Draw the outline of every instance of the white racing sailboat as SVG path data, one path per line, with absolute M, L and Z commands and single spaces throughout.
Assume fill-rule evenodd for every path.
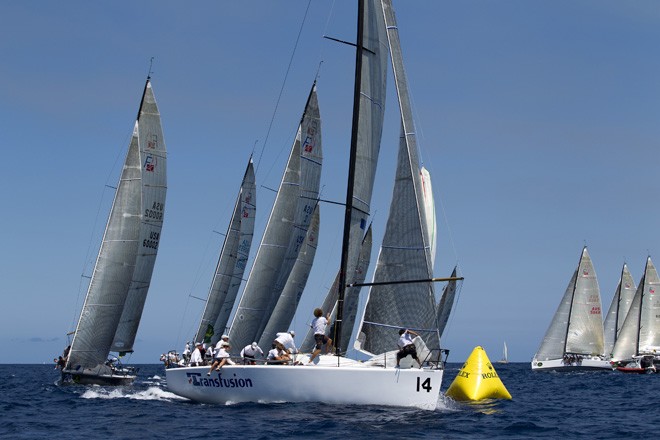
M 604 342 L 601 303 L 598 282 L 592 261 L 585 246 L 582 251 L 581 258 L 549 327 L 539 348 L 532 361 L 531 366 L 533 370 L 558 370 L 611 369 L 608 361 L 604 359 Z
M 133 351 L 134 342 L 150 283 L 159 244 L 164 214 L 166 190 L 166 149 L 161 127 L 160 116 L 149 77 L 147 78 L 137 118 L 123 168 L 85 300 L 71 345 L 67 348 L 62 371 L 62 383 L 117 385 L 130 384 L 135 378 L 135 369 L 121 366 L 116 357 L 108 359 L 110 352 L 117 352 L 120 358 L 124 353 Z
M 604 352 L 607 357 L 611 357 L 615 343 L 618 339 L 620 333 L 629 310 L 636 291 L 636 287 L 633 278 L 628 269 L 627 264 L 624 263 L 619 282 L 604 322 Z
M 504 342 L 503 345 L 503 352 L 502 359 L 497 362 L 499 363 L 505 364 L 509 363 L 508 358 L 508 348 L 506 342 Z
M 612 364 L 618 371 L 643 373 L 648 372 L 660 372 L 660 304 L 658 288 L 660 288 L 660 277 L 650 257 L 648 257 L 643 277 L 636 291 L 612 353 Z
M 359 4 L 353 118 L 341 264 L 339 273 L 335 327 L 336 356 L 318 356 L 315 366 L 259 365 L 226 365 L 218 372 L 208 372 L 208 367 L 168 368 L 166 372 L 169 391 L 196 401 L 212 403 L 247 402 L 319 402 L 341 404 L 365 404 L 399 406 L 436 409 L 443 373 L 443 365 L 439 357 L 425 359 L 423 368 L 405 368 L 410 365 L 401 363 L 402 369 L 394 368 L 394 362 L 385 365 L 348 359 L 344 354 L 356 315 L 358 289 L 348 287 L 349 281 L 361 278 L 358 269 L 362 257 L 368 259 L 368 252 L 364 252 L 364 245 L 372 240 L 365 234 L 382 130 L 388 50 L 384 14 L 394 18 L 389 0 L 361 0 Z M 241 320 L 240 313 L 248 313 L 248 307 L 242 312 L 240 307 L 230 333 L 230 340 L 242 338 L 238 346 L 253 339 L 245 337 L 233 327 Z M 430 280 L 426 278 L 423 283 L 432 322 L 437 310 L 431 294 Z M 341 383 L 330 392 L 319 383 Z M 427 258 L 422 267 L 425 277 L 428 272 L 429 262 Z M 422 245 L 421 253 L 430 255 L 430 246 Z M 430 229 L 426 220 L 420 226 L 421 230 Z

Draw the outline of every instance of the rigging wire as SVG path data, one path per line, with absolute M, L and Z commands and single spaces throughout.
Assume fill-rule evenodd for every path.
M 311 4 L 311 0 L 309 0 L 298 33 L 290 59 L 286 71 L 273 112 L 261 150 L 255 169 L 255 175 L 259 174 L 258 173 L 264 151 L 267 144 L 274 121 L 282 96 L 292 65 L 304 26 Z

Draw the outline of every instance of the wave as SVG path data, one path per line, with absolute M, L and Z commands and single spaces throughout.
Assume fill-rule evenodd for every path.
M 86 390 L 81 396 L 81 398 L 88 399 L 120 399 L 168 401 L 176 400 L 185 401 L 186 399 L 164 390 L 158 387 L 149 387 L 148 389 L 141 391 L 130 391 L 119 389 L 115 389 L 111 390 L 102 388 Z

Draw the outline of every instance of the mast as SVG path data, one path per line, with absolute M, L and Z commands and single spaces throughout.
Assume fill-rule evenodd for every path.
M 355 165 L 357 153 L 358 130 L 360 103 L 360 93 L 362 78 L 363 30 L 364 0 L 359 0 L 358 5 L 356 58 L 352 127 L 349 162 L 347 189 L 341 259 L 339 277 L 339 284 L 334 341 L 337 356 L 340 356 L 341 338 L 341 330 L 343 318 L 343 307 L 346 285 L 351 218 L 353 203 L 353 189 L 355 178 Z
M 641 324 L 644 293 L 647 275 L 648 267 L 648 261 L 650 257 L 648 257 L 642 282 L 641 283 L 640 303 L 639 310 L 637 320 L 637 334 L 635 352 L 636 356 L 640 354 L 640 348 L 641 328 Z

